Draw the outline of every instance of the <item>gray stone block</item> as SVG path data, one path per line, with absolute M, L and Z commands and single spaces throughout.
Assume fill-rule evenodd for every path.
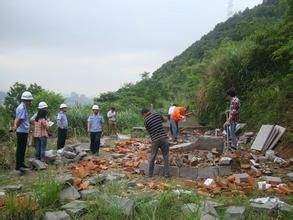
M 179 167 L 175 166 L 169 166 L 169 173 L 170 175 L 175 177 L 179 177 L 180 170 Z
M 55 180 L 58 184 L 62 185 L 66 184 L 73 185 L 73 183 L 74 177 L 70 174 L 66 174 L 61 176 L 57 176 L 56 175 Z
M 245 207 L 243 207 L 231 206 L 230 208 L 229 206 L 225 213 L 224 220 L 244 220 L 246 219 L 245 214 Z
M 44 218 L 44 220 L 70 220 L 70 216 L 64 211 L 57 211 L 55 212 L 46 212 Z
M 120 197 L 115 195 L 113 196 L 107 196 L 103 197 L 105 198 L 106 207 L 113 208 L 117 208 L 121 210 L 125 215 L 131 215 L 133 213 L 134 209 L 134 202 L 133 200 L 126 197 Z
M 182 177 L 187 178 L 191 178 L 196 179 L 198 176 L 198 170 L 197 168 L 189 167 L 181 167 L 179 170 L 179 176 Z
M 207 167 L 203 168 L 198 168 L 198 177 L 203 178 L 213 178 L 219 175 L 219 172 L 217 167 Z
M 232 174 L 231 166 L 218 166 L 218 175 L 221 176 L 228 176 Z
M 80 195 L 82 200 L 94 200 L 100 195 L 100 191 L 96 189 L 87 189 L 89 190 L 84 190 L 80 191 Z
M 85 202 L 83 201 L 82 201 L 77 200 L 73 201 L 62 206 L 61 208 L 65 210 L 70 216 L 79 216 L 85 213 L 86 211 L 87 206 Z
M 33 168 L 37 169 L 38 170 L 43 170 L 47 169 L 47 167 L 48 165 L 41 161 L 39 160 L 34 159 L 30 160 L 30 162 Z
M 60 200 L 63 201 L 72 201 L 80 198 L 80 195 L 78 191 L 72 186 L 71 186 L 67 188 L 60 193 Z
M 189 203 L 187 204 L 183 204 L 181 207 L 181 209 L 184 215 L 188 215 L 190 213 L 195 213 L 199 211 L 199 206 L 194 203 Z
M 8 185 L 0 187 L 0 191 L 9 192 L 14 192 L 19 191 L 21 190 L 23 185 L 21 184 L 17 184 L 19 185 Z

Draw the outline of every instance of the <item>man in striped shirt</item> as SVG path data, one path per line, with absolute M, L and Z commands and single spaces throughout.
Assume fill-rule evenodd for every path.
M 165 131 L 163 127 L 162 123 L 164 120 L 163 116 L 159 113 L 156 112 L 152 113 L 147 109 L 142 109 L 142 113 L 144 117 L 144 123 L 145 127 L 149 133 L 152 141 L 151 149 L 151 153 L 149 161 L 149 177 L 152 177 L 153 175 L 154 168 L 154 164 L 159 147 L 160 148 L 164 159 L 164 165 L 163 174 L 165 177 L 169 177 L 169 145 L 166 132 Z

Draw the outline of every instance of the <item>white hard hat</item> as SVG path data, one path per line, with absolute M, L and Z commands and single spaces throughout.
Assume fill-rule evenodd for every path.
M 67 108 L 67 105 L 63 103 L 63 104 L 60 105 L 60 109 L 65 108 Z
M 33 96 L 32 95 L 29 91 L 26 91 L 22 93 L 21 99 L 24 100 L 33 100 Z
M 38 104 L 38 109 L 41 109 L 49 107 L 48 106 L 46 102 L 43 101 Z
M 99 110 L 99 106 L 97 105 L 93 105 L 92 110 Z

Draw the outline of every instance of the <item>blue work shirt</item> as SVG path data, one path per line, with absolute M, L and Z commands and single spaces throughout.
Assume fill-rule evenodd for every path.
M 93 114 L 88 117 L 89 129 L 90 132 L 101 132 L 102 130 L 102 124 L 104 124 L 104 120 L 103 116 L 102 116 L 98 114 L 97 115 Z
M 60 111 L 57 116 L 57 122 L 59 119 L 60 123 L 60 128 L 63 129 L 67 129 L 68 127 L 68 123 L 66 114 L 62 111 Z
M 18 128 L 17 126 L 16 132 L 27 133 L 29 133 L 29 125 L 30 127 L 29 120 L 29 116 L 27 111 L 26 106 L 23 102 L 20 103 L 16 109 L 16 119 L 20 119 L 21 121 L 21 123 Z

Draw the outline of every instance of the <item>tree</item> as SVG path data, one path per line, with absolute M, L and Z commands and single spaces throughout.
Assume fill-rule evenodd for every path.
M 21 96 L 23 92 L 27 90 L 27 88 L 25 84 L 23 84 L 16 82 L 12 87 L 11 85 L 9 92 L 8 92 L 6 97 L 5 98 L 4 104 L 5 108 L 9 113 L 12 118 L 15 116 L 15 110 L 17 106 L 20 102 Z

